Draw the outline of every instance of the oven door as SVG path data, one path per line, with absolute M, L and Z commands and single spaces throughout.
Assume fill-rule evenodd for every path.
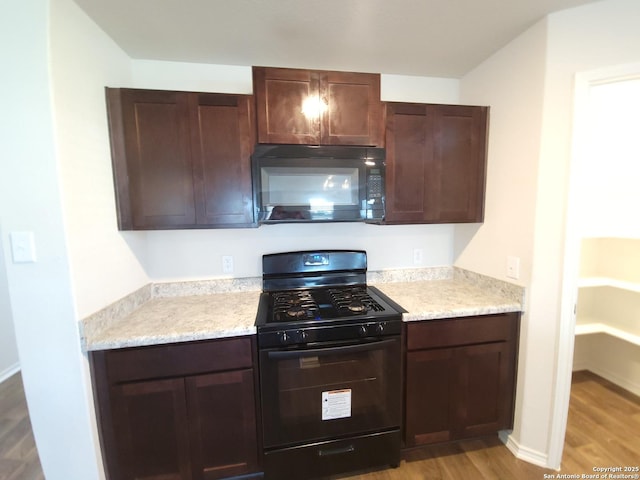
M 400 339 L 398 335 L 377 340 L 365 340 L 358 342 L 324 344 L 302 349 L 268 349 L 260 352 L 260 364 L 264 445 L 266 449 L 399 428 L 401 420 L 401 392 Z

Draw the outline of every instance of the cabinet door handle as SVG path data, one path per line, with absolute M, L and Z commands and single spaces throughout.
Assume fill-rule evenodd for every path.
M 269 351 L 267 355 L 269 359 L 279 360 L 293 359 L 314 356 L 323 356 L 343 354 L 359 353 L 374 350 L 382 349 L 399 341 L 395 339 L 388 339 L 379 341 L 371 341 L 350 345 L 335 347 L 315 349 L 278 351 Z

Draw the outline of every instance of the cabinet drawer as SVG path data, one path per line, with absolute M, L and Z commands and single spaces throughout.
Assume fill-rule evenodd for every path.
M 172 377 L 192 375 L 201 373 L 221 371 L 252 367 L 252 342 L 251 337 L 236 338 L 152 346 L 128 348 L 94 353 L 103 354 L 110 383 L 164 377 Z
M 445 347 L 511 340 L 516 338 L 518 331 L 518 324 L 519 312 L 502 314 L 435 320 L 427 320 L 419 322 L 408 322 L 407 327 L 407 350 L 414 350 Z

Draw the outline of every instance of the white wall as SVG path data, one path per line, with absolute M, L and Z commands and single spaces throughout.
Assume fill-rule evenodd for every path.
M 460 81 L 456 79 L 436 77 L 422 77 L 385 74 L 381 74 L 381 101 L 412 102 L 429 103 L 456 104 L 460 103 Z
M 640 376 L 640 348 L 634 344 L 607 334 L 591 334 L 576 337 L 573 370 L 588 370 L 628 390 L 636 395 L 640 395 L 640 384 L 638 380 Z
M 456 241 L 457 265 L 494 276 L 504 277 L 505 256 L 511 254 L 521 257 L 524 266 L 520 282 L 527 287 L 527 313 L 524 318 L 521 343 L 516 424 L 512 437 L 528 459 L 545 464 L 549 459 L 550 447 L 556 440 L 552 438 L 558 351 L 567 346 L 558 344 L 561 315 L 572 315 L 562 310 L 562 290 L 565 228 L 571 152 L 574 77 L 576 73 L 618 64 L 637 62 L 640 57 L 640 3 L 634 0 L 610 0 L 552 14 L 482 64 L 461 81 L 462 102 L 482 102 L 491 95 L 492 113 L 487 207 L 488 214 L 484 225 L 476 232 L 464 228 L 458 229 Z M 513 122 L 509 128 L 495 130 L 503 114 L 496 106 L 509 104 Z M 510 205 L 495 204 L 497 197 Z M 498 229 L 507 236 L 507 240 L 499 238 Z
M 451 265 L 453 260 L 452 247 L 453 229 L 452 225 L 428 226 L 381 226 L 349 223 L 324 225 L 311 224 L 299 225 L 268 225 L 255 229 L 204 230 L 190 231 L 157 231 L 148 233 L 148 273 L 153 280 L 160 281 L 222 277 L 222 255 L 234 256 L 234 277 L 258 277 L 262 275 L 261 254 L 310 249 L 365 249 L 368 253 L 368 266 L 370 270 L 423 266 Z M 417 265 L 413 263 L 413 248 L 421 248 L 424 252 L 423 264 Z
M 579 189 L 579 212 L 577 212 L 580 234 L 584 237 L 633 237 L 640 238 L 640 221 L 632 221 L 639 218 L 640 190 L 637 185 L 640 178 L 640 142 L 638 142 L 638 126 L 637 113 L 640 109 L 640 78 L 636 78 L 593 86 L 589 90 L 589 96 L 587 109 L 588 119 L 588 127 L 583 138 L 579 139 L 584 153 L 578 160 L 574 170 Z M 640 76 L 640 63 L 636 74 Z
M 515 282 L 527 287 L 528 296 L 532 281 L 533 232 L 538 181 L 539 132 L 542 119 L 543 86 L 545 69 L 546 39 L 546 22 L 542 21 L 523 34 L 462 79 L 461 98 L 463 102 L 474 102 L 490 105 L 489 150 L 484 224 L 478 228 L 474 226 L 458 226 L 456 232 L 456 252 L 455 265 L 505 280 L 514 281 L 506 277 L 506 256 L 511 255 L 520 258 L 520 279 Z M 526 312 L 522 319 L 515 423 L 513 437 L 527 446 L 543 464 L 546 447 L 546 429 L 539 426 L 539 419 L 549 416 L 549 389 L 534 391 L 536 381 L 546 382 L 552 367 L 544 364 L 552 361 L 553 355 L 543 350 L 550 346 L 539 337 L 544 325 L 531 325 L 530 307 L 526 307 Z
M 91 479 L 99 478 L 90 418 L 94 415 L 87 405 L 88 392 L 78 333 L 60 191 L 59 174 L 56 156 L 49 65 L 49 2 L 45 0 L 12 0 L 3 3 L 3 13 L 0 17 L 0 49 L 3 67 L 3 87 L 0 91 L 0 99 L 3 109 L 0 119 L 0 132 L 3 157 L 2 174 L 0 178 L 0 214 L 3 224 L 3 249 L 11 306 L 30 417 L 42 465 L 48 480 Z M 9 255 L 7 233 L 22 230 L 33 232 L 37 251 L 37 263 L 13 264 Z
M 461 82 L 461 102 L 466 103 L 490 105 L 487 177 L 485 203 L 485 220 L 482 226 L 462 225 L 456 226 L 456 264 L 464 268 L 485 273 L 493 277 L 512 281 L 506 278 L 506 256 L 513 255 L 521 258 L 520 284 L 528 285 L 531 275 L 532 234 L 537 184 L 537 161 L 540 147 L 539 128 L 542 116 L 543 86 L 545 68 L 546 22 L 541 22 L 516 39 L 464 77 Z
M 251 66 L 209 65 L 179 62 L 173 62 L 136 59 L 132 61 L 132 69 L 133 83 L 113 86 L 155 89 L 247 94 L 251 94 L 253 90 L 252 79 L 252 71 Z M 435 77 L 427 77 L 381 74 L 381 100 L 386 101 L 398 101 L 432 103 L 459 103 L 459 90 L 460 84 L 459 79 Z
M 144 232 L 118 232 L 117 225 L 104 86 L 131 82 L 131 62 L 128 56 L 70 0 L 53 0 L 50 37 L 51 45 L 51 75 L 53 91 L 55 130 L 62 196 L 70 258 L 72 279 L 76 294 L 76 306 L 79 318 L 83 318 L 148 283 L 149 279 L 144 270 L 146 241 Z
M 5 236 L 2 230 L 2 225 L 0 221 L 0 383 L 19 371 L 19 359 L 12 314 L 10 301 L 8 280 L 7 279 L 4 255 L 2 253 L 4 250 L 3 241 Z
M 221 256 L 228 255 L 234 256 L 234 277 L 255 277 L 261 275 L 261 255 L 265 253 L 320 248 L 354 248 L 367 250 L 370 270 L 424 266 L 452 265 L 453 259 L 453 239 L 454 227 L 450 225 L 379 226 L 349 223 L 337 224 L 269 225 L 254 229 L 175 231 L 156 231 L 146 233 L 145 265 L 150 278 L 155 281 L 223 277 Z M 251 67 L 244 67 L 144 60 L 132 60 L 132 84 L 121 83 L 113 86 L 234 93 L 252 93 Z M 381 95 L 384 100 L 447 103 L 459 103 L 459 81 L 455 79 L 417 77 L 394 75 L 381 75 Z M 413 251 L 416 247 L 424 250 L 423 263 L 418 265 L 413 264 Z
M 110 86 L 115 87 L 122 87 L 167 90 L 247 94 L 252 94 L 252 71 L 250 66 L 210 65 L 180 62 L 172 62 L 148 60 L 132 60 L 132 81 Z

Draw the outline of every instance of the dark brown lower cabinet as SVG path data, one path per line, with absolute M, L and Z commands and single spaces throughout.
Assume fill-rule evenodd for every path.
M 513 426 L 513 417 L 519 331 L 519 312 L 495 315 L 414 322 L 408 323 L 406 333 L 405 422 L 404 435 L 405 447 L 410 447 L 490 434 Z
M 210 480 L 250 473 L 255 464 L 257 452 L 256 435 L 255 405 L 253 369 L 241 370 L 193 377 L 186 379 L 187 397 L 190 410 L 189 423 L 192 442 L 192 450 L 193 478 L 206 480 Z
M 111 480 L 211 480 L 259 473 L 255 390 L 256 378 L 253 367 L 255 345 L 250 337 L 231 339 L 92 352 L 90 357 L 104 460 L 107 476 Z
M 187 421 L 187 410 L 183 379 L 145 381 L 116 385 L 112 389 L 111 398 L 117 460 L 119 464 L 119 478 L 128 479 L 156 478 L 179 479 L 191 478 L 191 467 L 189 459 L 189 431 Z

